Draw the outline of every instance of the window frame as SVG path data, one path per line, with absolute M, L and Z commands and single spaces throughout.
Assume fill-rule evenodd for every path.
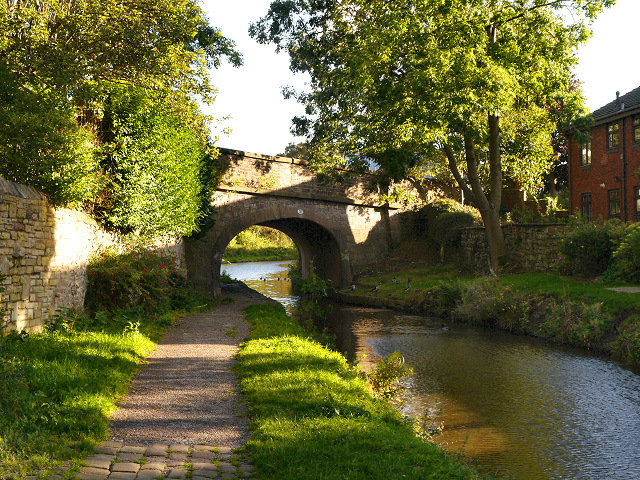
M 632 123 L 633 135 L 634 143 L 640 143 L 640 114 L 633 117 L 632 118 Z
M 636 214 L 640 214 L 640 186 L 636 186 L 634 187 L 635 199 L 635 212 Z
M 607 149 L 618 149 L 620 142 L 620 135 L 619 137 L 620 130 L 620 126 L 618 121 L 610 123 L 606 125 L 607 136 Z M 613 143 L 615 138 L 615 144 Z
M 580 149 L 580 165 L 583 167 L 591 165 L 592 158 L 591 145 L 591 141 L 581 142 Z
M 587 221 L 592 221 L 592 196 L 591 192 L 581 194 L 581 210 L 583 219 Z M 589 210 L 585 212 L 585 207 Z
M 608 210 L 610 218 L 619 218 L 622 210 L 621 195 L 620 188 L 608 190 Z M 617 205 L 617 209 L 615 208 Z

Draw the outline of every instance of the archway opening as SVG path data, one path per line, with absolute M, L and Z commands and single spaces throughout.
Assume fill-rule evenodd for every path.
M 222 263 L 230 263 L 256 261 L 291 260 L 297 260 L 299 256 L 298 248 L 293 240 L 285 233 L 277 229 L 259 225 L 252 225 L 239 233 L 232 239 L 226 247 L 222 259 Z

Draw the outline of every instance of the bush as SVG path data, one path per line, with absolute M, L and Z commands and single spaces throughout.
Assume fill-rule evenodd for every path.
M 113 87 L 107 93 L 103 124 L 111 125 L 104 134 L 112 137 L 103 147 L 104 157 L 102 163 L 111 183 L 101 194 L 108 199 L 101 217 L 110 226 L 126 232 L 135 231 L 144 235 L 188 235 L 198 230 L 203 200 L 201 192 L 208 189 L 203 176 L 207 171 L 205 163 L 210 160 L 206 153 L 206 145 L 197 131 L 182 124 L 178 118 L 168 113 L 169 109 L 162 101 L 136 88 Z
M 561 256 L 559 265 L 561 273 L 572 275 L 579 275 L 587 277 L 593 277 L 603 274 L 609 269 L 606 276 L 608 280 L 615 280 L 618 274 L 613 266 L 614 254 L 626 240 L 630 233 L 638 231 L 636 224 L 623 223 L 618 220 L 610 220 L 603 223 L 588 223 L 575 225 L 561 240 L 561 246 L 560 250 Z M 634 254 L 626 248 L 623 254 L 632 260 Z M 628 263 L 626 268 L 631 267 Z
M 611 276 L 628 283 L 640 283 L 640 227 L 633 227 L 628 233 L 621 242 L 619 247 L 615 251 L 613 255 L 613 263 L 611 267 Z
M 613 250 L 613 242 L 608 230 L 604 224 L 589 223 L 579 226 L 561 240 L 561 255 L 560 272 L 570 275 L 580 275 L 588 277 L 593 277 L 601 274 L 608 268 L 611 261 Z
M 186 287 L 186 277 L 177 270 L 175 258 L 142 248 L 133 248 L 129 253 L 120 254 L 112 250 L 107 250 L 91 260 L 88 266 L 88 281 L 85 307 L 92 313 L 137 307 L 149 312 L 161 312 L 178 307 L 181 291 Z

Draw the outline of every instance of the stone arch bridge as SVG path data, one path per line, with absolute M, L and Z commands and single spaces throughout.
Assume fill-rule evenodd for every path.
M 225 172 L 212 199 L 217 213 L 215 226 L 201 239 L 188 239 L 185 245 L 188 273 L 191 280 L 215 296 L 220 296 L 220 273 L 222 256 L 229 242 L 240 232 L 253 225 L 267 226 L 285 232 L 295 243 L 299 252 L 299 261 L 303 276 L 308 275 L 312 260 L 317 275 L 340 288 L 351 283 L 355 271 L 384 255 L 401 239 L 399 205 L 382 204 L 378 196 L 366 191 L 367 176 L 354 175 L 344 182 L 321 183 L 307 167 L 305 161 L 284 157 L 272 157 L 220 148 L 221 156 L 217 159 L 219 172 Z

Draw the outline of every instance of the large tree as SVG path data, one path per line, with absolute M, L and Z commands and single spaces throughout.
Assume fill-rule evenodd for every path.
M 217 65 L 224 56 L 236 65 L 242 62 L 232 42 L 209 24 L 196 0 L 0 0 L 0 175 L 8 179 L 42 188 L 56 204 L 80 204 L 98 189 L 100 145 L 109 142 L 111 133 L 102 128 L 103 102 L 117 85 L 145 90 L 171 116 L 204 140 L 207 135 L 206 118 L 197 107 L 197 100 L 212 101 L 216 91 L 210 82 L 208 67 Z
M 307 117 L 294 119 L 295 133 L 308 135 L 313 160 L 319 170 L 325 172 L 337 165 L 358 166 L 371 157 L 380 165 L 384 180 L 400 180 L 420 162 L 445 162 L 460 187 L 479 209 L 487 232 L 492 267 L 496 267 L 508 257 L 499 221 L 503 173 L 519 183 L 536 183 L 549 168 L 552 155 L 550 136 L 558 122 L 584 110 L 580 91 L 573 82 L 570 69 L 575 62 L 574 48 L 589 37 L 589 22 L 602 8 L 612 5 L 616 0 L 274 0 L 266 16 L 249 29 L 258 42 L 272 43 L 290 54 L 291 70 L 309 72 L 311 92 L 290 92 L 306 105 Z

